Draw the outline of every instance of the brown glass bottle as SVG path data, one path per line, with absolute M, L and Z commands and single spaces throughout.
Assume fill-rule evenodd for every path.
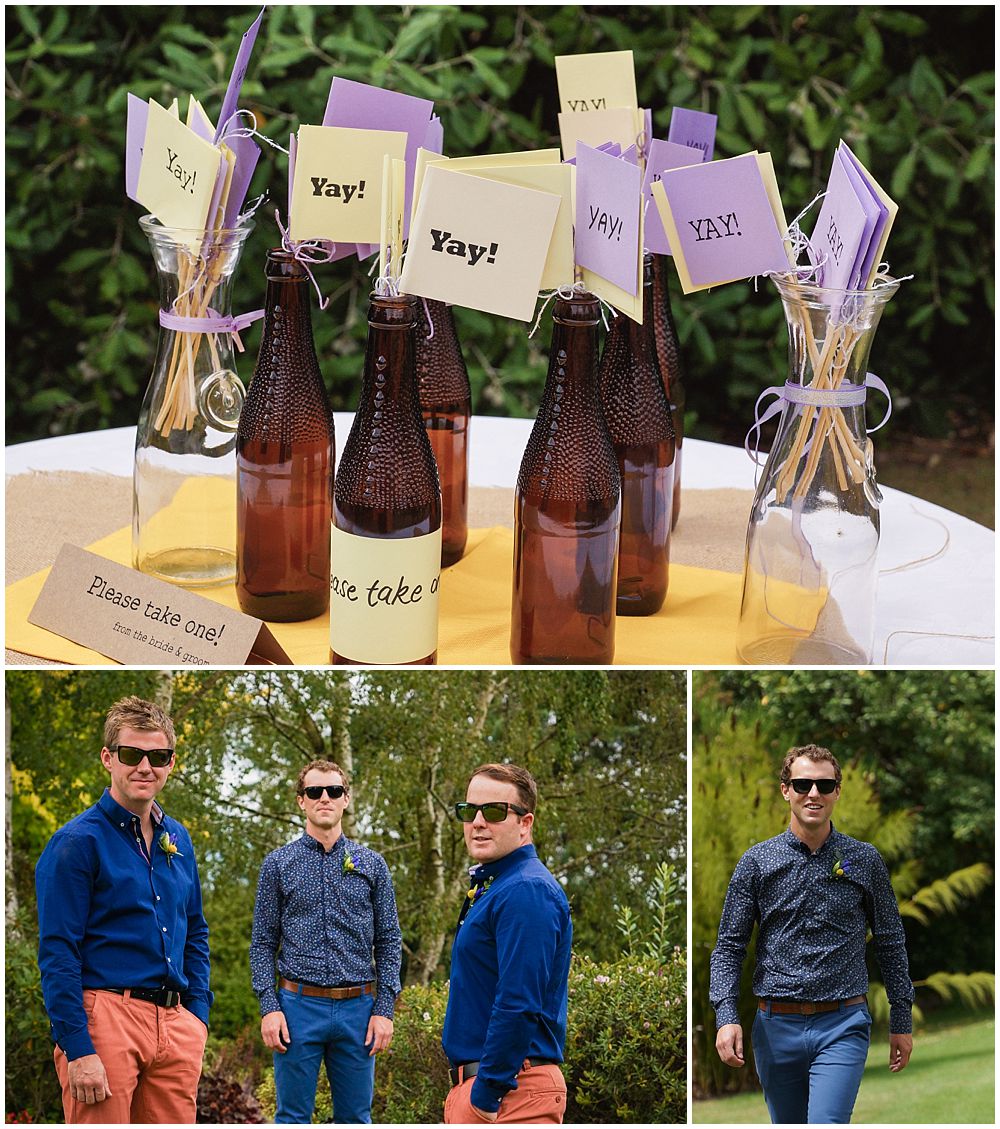
M 444 302 L 426 299 L 426 312 L 422 303 L 419 312 L 420 321 L 417 332 L 417 368 L 420 404 L 423 420 L 438 467 L 442 496 L 442 568 L 461 560 L 467 540 L 469 429 L 471 410 L 471 389 L 467 370 L 457 336 L 451 308 Z M 427 312 L 433 325 L 427 324 Z
M 537 417 L 520 466 L 515 499 L 511 659 L 516 663 L 557 664 L 611 664 L 614 656 L 616 582 L 621 504 L 620 474 L 597 391 L 597 352 L 598 300 L 591 294 L 556 299 L 548 374 Z
M 680 513 L 681 496 L 681 469 L 684 432 L 684 416 L 686 400 L 681 356 L 671 309 L 668 281 L 668 256 L 653 255 L 653 309 L 651 323 L 654 338 L 656 355 L 668 399 L 676 437 L 676 448 L 671 525 L 675 527 Z
M 613 315 L 600 365 L 599 382 L 602 405 L 622 477 L 622 515 L 617 584 L 617 615 L 652 615 L 661 608 L 667 592 L 675 452 L 675 437 L 669 404 L 648 327 L 653 317 L 652 255 L 645 254 L 642 326 L 621 314 Z
M 407 295 L 388 297 L 371 295 L 369 330 L 360 400 L 337 475 L 333 509 L 331 563 L 331 664 L 386 665 L 435 664 L 437 653 L 437 590 L 441 559 L 441 494 L 437 467 L 421 417 L 416 374 L 417 299 Z
M 269 250 L 265 270 L 267 281 L 264 326 L 256 368 L 240 417 L 237 434 L 237 595 L 243 612 L 264 620 L 282 622 L 311 619 L 326 612 L 329 600 L 329 534 L 335 458 L 333 416 L 313 345 L 309 280 L 303 267 L 287 251 Z

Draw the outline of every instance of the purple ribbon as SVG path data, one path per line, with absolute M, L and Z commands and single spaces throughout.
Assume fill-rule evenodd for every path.
M 756 402 L 754 424 L 747 433 L 744 446 L 749 457 L 759 466 L 759 447 L 761 427 L 776 415 L 783 411 L 786 403 L 801 404 L 819 408 L 860 406 L 865 403 L 869 386 L 881 392 L 887 398 L 887 409 L 882 419 L 876 426 L 865 429 L 868 435 L 880 429 L 890 419 L 892 408 L 891 396 L 887 385 L 877 375 L 868 372 L 862 385 L 846 383 L 834 389 L 818 389 L 788 381 L 782 386 L 771 386 L 763 391 Z M 770 395 L 778 398 L 761 414 L 761 403 Z M 750 446 L 751 435 L 755 437 L 752 452 Z
M 159 309 L 159 323 L 163 327 L 174 331 L 196 333 L 230 333 L 238 351 L 242 353 L 244 349 L 239 333 L 264 316 L 265 311 L 261 309 L 242 314 L 224 316 L 210 307 L 206 317 L 190 317 Z

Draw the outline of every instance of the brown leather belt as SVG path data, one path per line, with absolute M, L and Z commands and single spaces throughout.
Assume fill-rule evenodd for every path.
M 279 987 L 308 997 L 319 997 L 340 1000 L 356 998 L 363 995 L 373 995 L 375 990 L 372 981 L 362 985 L 343 987 L 323 987 L 301 984 L 279 977 Z
M 781 1014 L 795 1014 L 808 1015 L 839 1010 L 842 1006 L 846 1007 L 866 1003 L 866 996 L 860 995 L 849 999 L 833 1001 L 810 1002 L 783 1000 L 759 1000 L 759 1010 L 767 1012 L 769 1007 L 772 1013 Z

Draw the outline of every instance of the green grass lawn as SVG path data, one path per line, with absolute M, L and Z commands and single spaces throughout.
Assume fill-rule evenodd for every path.
M 899 1075 L 890 1074 L 888 1067 L 888 1039 L 884 1033 L 874 1038 L 853 1119 L 857 1123 L 958 1124 L 993 1124 L 995 1116 L 994 1082 L 995 1026 L 993 1017 L 959 1024 L 936 1025 L 915 1036 L 915 1052 L 907 1068 Z M 755 1093 L 692 1103 L 694 1123 L 768 1123 L 769 1119 L 762 1095 Z

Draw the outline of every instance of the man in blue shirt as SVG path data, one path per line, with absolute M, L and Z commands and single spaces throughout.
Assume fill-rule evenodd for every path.
M 564 891 L 539 859 L 531 840 L 538 786 L 528 771 L 515 765 L 487 764 L 477 769 L 468 783 L 466 801 L 456 804 L 456 814 L 463 823 L 467 850 L 477 865 L 470 869 L 471 886 L 460 916 L 452 953 L 450 987 L 441 1043 L 450 1063 L 452 1087 L 445 1104 L 444 1122 L 562 1123 L 566 1107 L 566 1084 L 559 1065 L 564 1057 L 572 931 L 569 905 Z
M 392 882 L 386 863 L 378 853 L 347 838 L 342 831 L 343 814 L 350 801 L 349 782 L 343 770 L 333 761 L 315 760 L 303 767 L 297 781 L 297 802 L 306 819 L 305 834 L 266 857 L 259 876 L 250 953 L 253 989 L 260 1000 L 262 1041 L 273 1050 L 277 1100 L 276 1123 L 302 1124 L 311 1122 L 320 1067 L 325 1061 L 336 1123 L 371 1123 L 375 1055 L 388 1047 L 392 1039 L 395 998 L 399 994 L 402 942 Z
M 911 1015 L 913 996 L 902 924 L 886 867 L 875 847 L 837 832 L 830 819 L 841 792 L 841 769 L 830 750 L 810 745 L 789 750 L 780 773 L 781 792 L 790 809 L 790 828 L 780 836 L 752 846 L 739 861 L 729 885 L 711 964 L 710 998 L 717 1015 L 717 1050 L 723 1062 L 736 1068 L 744 1065 L 743 1031 L 737 1009 L 742 965 L 755 920 L 759 923 L 753 989 L 759 998 L 752 1029 L 755 1063 L 773 1123 L 849 1123 L 868 1053 L 871 1021 L 867 1006 L 866 934 L 870 928 L 890 1005 L 889 1069 L 895 1073 L 905 1068 L 912 1052 Z
M 133 696 L 114 703 L 106 717 L 101 760 L 112 781 L 97 804 L 55 832 L 42 854 L 35 871 L 39 925 L 39 958 L 43 995 L 56 1045 L 54 1054 L 67 1123 L 193 1123 L 210 1007 L 208 936 L 192 842 L 184 827 L 164 814 L 156 801 L 174 765 L 174 730 L 171 720 L 158 705 Z

